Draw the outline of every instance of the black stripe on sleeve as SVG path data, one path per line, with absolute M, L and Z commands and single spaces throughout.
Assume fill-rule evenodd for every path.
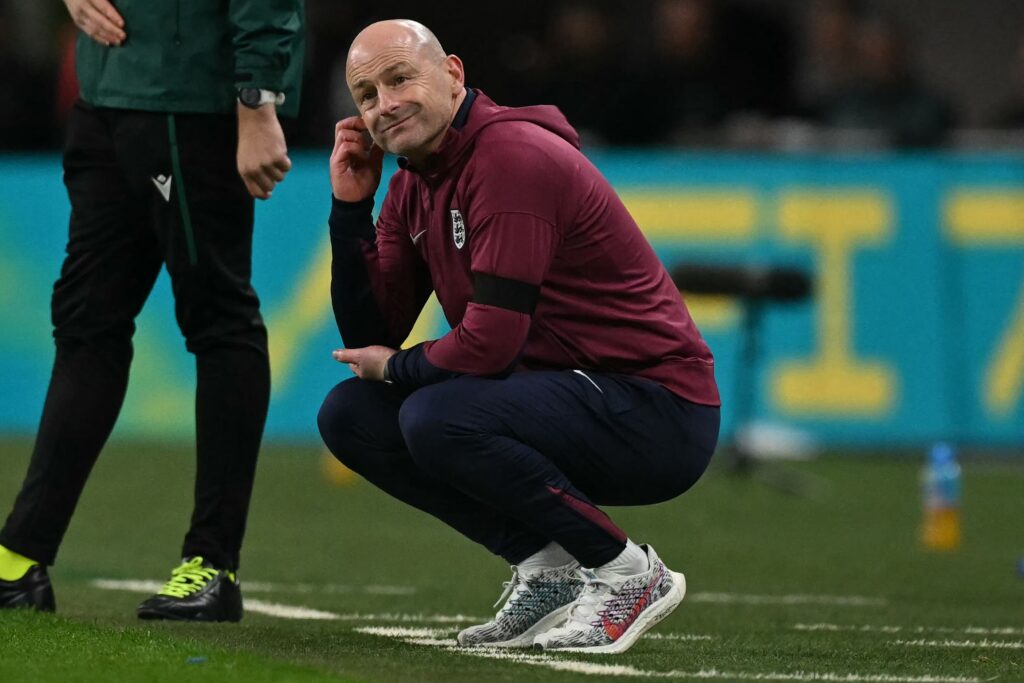
M 474 302 L 526 314 L 531 316 L 539 300 L 540 286 L 525 282 L 482 273 L 474 272 Z
M 441 368 L 432 364 L 426 357 L 425 349 L 422 343 L 401 351 L 391 356 L 387 363 L 387 377 L 389 381 L 399 386 L 418 387 L 443 381 L 457 377 L 461 374 Z

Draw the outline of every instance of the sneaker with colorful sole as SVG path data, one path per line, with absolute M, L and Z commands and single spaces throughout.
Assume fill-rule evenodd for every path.
M 650 546 L 641 546 L 647 553 L 649 568 L 646 572 L 631 576 L 620 576 L 607 572 L 581 568 L 579 572 L 584 582 L 583 590 L 568 610 L 568 617 L 565 624 L 536 636 L 533 647 L 544 650 L 613 654 L 625 652 L 646 632 L 671 613 L 682 602 L 686 588 L 684 574 L 669 570 Z

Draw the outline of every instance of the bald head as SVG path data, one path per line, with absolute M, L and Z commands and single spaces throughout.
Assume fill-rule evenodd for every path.
M 349 49 L 346 64 L 347 72 L 354 65 L 366 60 L 381 52 L 390 48 L 403 48 L 429 61 L 440 62 L 444 60 L 446 53 L 433 32 L 421 23 L 405 19 L 396 19 L 377 22 L 368 26 L 357 35 Z

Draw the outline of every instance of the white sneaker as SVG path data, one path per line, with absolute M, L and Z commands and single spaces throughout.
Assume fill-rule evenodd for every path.
M 526 573 L 513 566 L 512 580 L 504 583 L 504 591 L 493 607 L 508 599 L 491 622 L 469 627 L 458 634 L 457 639 L 459 645 L 467 647 L 483 646 L 508 648 L 531 647 L 536 636 L 550 630 L 566 620 L 566 607 L 575 600 L 583 588 L 583 582 L 577 574 L 579 564 L 574 561 L 563 566 Z
M 579 572 L 585 583 L 583 590 L 568 610 L 568 619 L 564 625 L 537 636 L 533 643 L 537 649 L 564 651 L 614 654 L 626 651 L 646 632 L 671 613 L 681 602 L 685 594 L 685 579 L 684 574 L 670 571 L 650 546 L 641 546 L 648 556 L 649 568 L 646 572 L 631 576 L 616 576 L 610 573 L 581 568 Z

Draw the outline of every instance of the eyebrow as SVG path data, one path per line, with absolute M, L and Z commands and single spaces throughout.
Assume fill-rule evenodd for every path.
M 404 60 L 386 68 L 380 72 L 379 76 L 382 77 L 387 75 L 394 71 L 408 68 L 409 69 L 415 69 L 415 66 L 410 62 Z M 359 89 L 371 84 L 372 82 L 370 78 L 362 78 L 352 86 L 353 91 Z

